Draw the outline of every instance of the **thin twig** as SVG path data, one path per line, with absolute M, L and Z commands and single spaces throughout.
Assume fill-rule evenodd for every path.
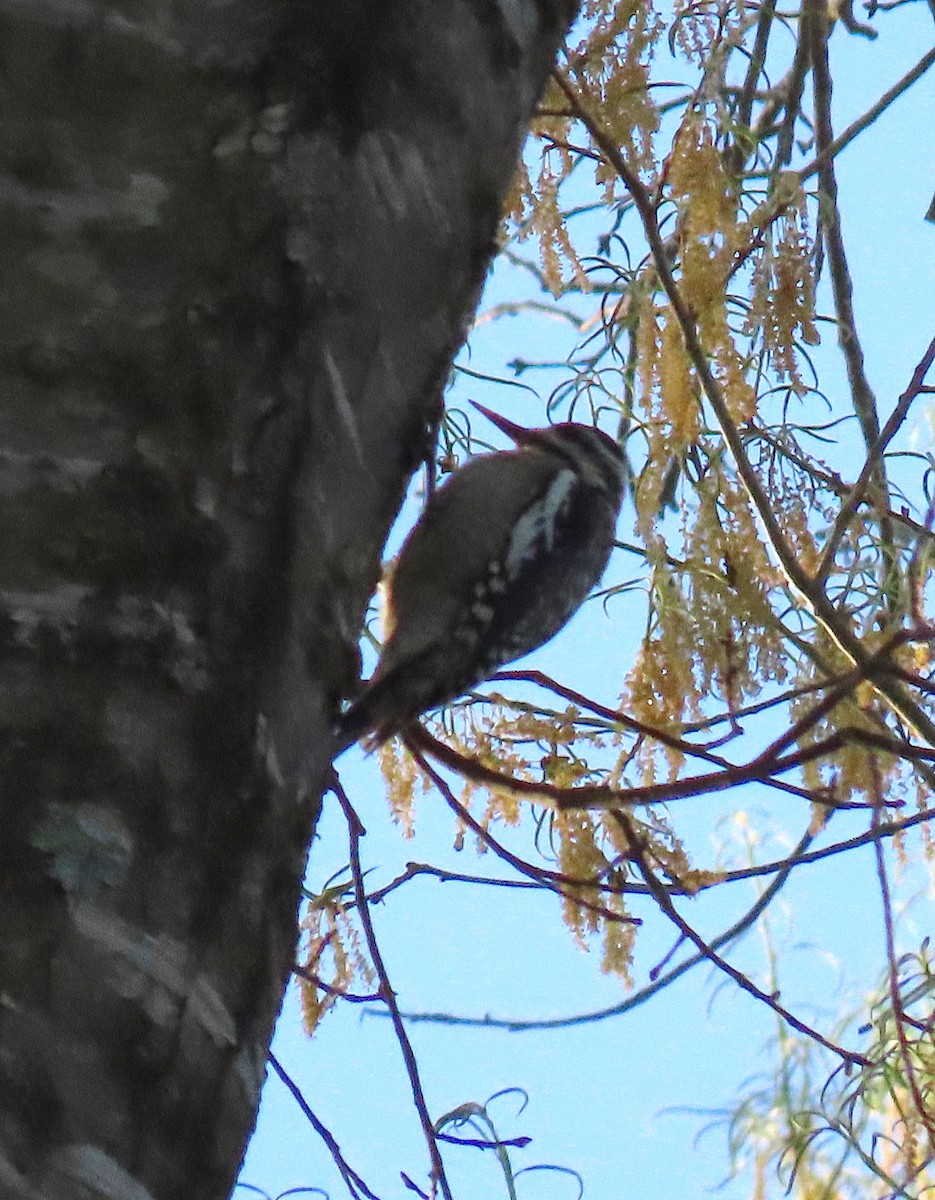
M 292 973 L 322 992 L 353 1004 L 373 1003 L 382 1001 L 382 996 L 378 994 L 357 994 L 332 986 L 300 964 L 294 963 L 292 969 Z
M 415 1054 L 392 988 L 373 925 L 367 900 L 360 855 L 360 841 L 366 831 L 337 777 L 333 776 L 331 786 L 340 804 L 348 825 L 351 870 L 360 918 L 371 959 L 380 983 L 380 992 L 389 1012 L 408 1076 L 415 1106 L 423 1131 L 432 1165 L 431 1176 L 434 1190 L 438 1188 L 445 1200 L 453 1200 L 422 1086 Z
M 917 825 L 935 820 L 935 809 L 931 808 L 915 813 L 909 817 L 879 823 L 875 831 L 867 832 L 831 844 L 821 849 L 798 854 L 794 853 L 786 858 L 766 863 L 753 867 L 742 868 L 723 873 L 723 882 L 734 882 L 759 876 L 772 874 L 778 870 L 818 862 L 866 845 L 877 839 L 891 838 Z M 698 890 L 699 892 L 712 885 L 703 884 Z
M 420 876 L 427 876 L 446 883 L 450 882 L 510 889 L 521 889 L 540 890 L 547 889 L 548 885 L 543 881 L 531 879 L 523 879 L 519 880 L 481 876 L 447 870 L 428 863 L 409 862 L 403 872 L 385 885 L 373 892 L 369 893 L 367 899 L 370 904 L 382 903 L 390 894 L 409 881 Z
M 528 299 L 521 301 L 512 301 L 499 303 L 478 313 L 475 317 L 472 326 L 473 331 L 490 322 L 495 321 L 505 316 L 516 316 L 531 312 L 537 313 L 551 319 L 566 322 L 580 330 L 586 319 L 572 310 L 536 300 Z
M 597 1022 L 621 1015 L 640 1006 L 696 966 L 706 961 L 705 955 L 699 952 L 689 957 L 666 973 L 658 975 L 653 981 L 617 1004 L 589 1012 L 566 1017 L 533 1020 L 505 1019 L 487 1016 L 483 1018 L 469 1018 L 437 1013 L 406 1013 L 406 1020 L 479 1027 L 498 1028 L 513 1032 L 569 1027 Z M 758 897 L 755 903 L 732 925 L 708 944 L 717 951 L 742 936 L 767 908 L 788 880 L 794 862 L 800 854 L 804 854 L 815 836 L 806 831 L 790 857 L 789 864 L 770 883 Z
M 748 65 L 738 109 L 738 119 L 741 126 L 750 129 L 754 99 L 759 78 L 765 64 L 767 47 L 775 12 L 775 0 L 763 0 L 757 18 L 757 29 L 753 48 L 749 58 Z
M 893 913 L 883 843 L 877 832 L 882 805 L 878 805 L 874 810 L 871 822 L 871 830 L 874 834 L 874 848 L 876 868 L 882 904 L 888 968 L 888 983 L 898 1046 L 907 1088 L 929 1141 L 929 1156 L 935 1153 L 935 1122 L 927 1107 L 919 1086 L 905 1029 L 906 1018 L 899 986 L 899 968 L 896 952 Z
M 508 851 L 456 801 L 454 811 L 459 818 L 466 812 L 470 826 L 491 851 L 525 876 L 522 880 L 482 876 L 450 871 L 427 863 L 409 863 L 403 872 L 367 896 L 369 904 L 381 903 L 396 890 L 417 877 L 426 876 L 444 882 L 509 889 L 560 892 L 561 883 L 582 887 L 593 887 L 605 894 L 637 896 L 650 894 L 646 885 L 634 882 L 614 886 L 599 878 L 571 880 L 568 876 L 535 866 Z M 909 816 L 879 824 L 876 833 L 865 832 L 814 851 L 797 853 L 756 866 L 732 869 L 704 868 L 702 874 L 710 876 L 695 883 L 690 891 L 674 883 L 666 885 L 670 895 L 696 895 L 724 885 L 776 874 L 798 866 L 812 864 L 868 844 L 876 837 L 891 838 L 920 824 L 935 820 L 935 808 L 922 810 Z M 312 978 L 299 966 L 295 971 L 307 978 Z M 359 1002 L 374 997 L 353 997 Z M 329 988 L 343 998 L 345 994 Z
M 356 1200 L 360 1197 L 370 1200 L 381 1200 L 370 1189 L 346 1161 L 335 1138 L 310 1107 L 296 1084 L 282 1066 L 272 1051 L 268 1051 L 268 1060 L 273 1069 L 293 1096 L 306 1118 L 327 1147 L 352 1197 Z
M 764 992 L 745 975 L 719 955 L 712 945 L 706 942 L 680 914 L 665 889 L 648 864 L 642 840 L 636 832 L 631 821 L 622 813 L 612 814 L 627 838 L 631 856 L 658 905 L 675 925 L 683 936 L 692 942 L 704 957 L 733 980 L 740 988 L 764 1003 L 794 1028 L 842 1058 L 845 1063 L 864 1066 L 870 1065 L 870 1060 L 858 1053 L 844 1049 L 796 1017 L 773 996 Z
M 902 426 L 914 401 L 921 393 L 925 378 L 935 359 L 935 338 L 933 338 L 921 360 L 917 365 L 908 386 L 899 399 L 893 411 L 870 450 L 863 468 L 838 514 L 828 537 L 815 579 L 819 583 L 827 577 L 842 539 L 850 521 L 862 502 L 873 477 L 877 465 L 882 459 L 887 446 Z
M 696 758 L 722 768 L 730 767 L 730 762 L 723 757 L 667 731 L 638 720 L 621 710 L 601 705 L 577 690 L 567 687 L 543 672 L 535 670 L 501 670 L 493 678 L 493 682 L 521 682 L 532 683 L 550 691 L 585 711 L 638 735 L 652 740 L 689 758 Z
M 809 65 L 808 45 L 801 36 L 797 41 L 792 66 L 789 73 L 786 89 L 785 112 L 778 136 L 776 153 L 772 172 L 776 175 L 790 162 L 795 142 L 795 127 L 801 112 L 801 101 Z
M 803 0 L 802 37 L 808 41 L 812 66 L 816 144 L 819 155 L 823 157 L 818 173 L 820 188 L 819 219 L 824 235 L 837 326 L 838 342 L 845 364 L 853 406 L 866 445 L 868 482 L 880 496 L 885 510 L 888 492 L 885 459 L 873 454 L 880 437 L 880 425 L 876 398 L 865 370 L 863 349 L 858 335 L 853 300 L 853 286 L 846 251 L 839 205 L 835 164 L 830 152 L 834 140 L 831 115 L 832 81 L 828 52 L 829 18 L 825 0 Z M 895 563 L 892 530 L 885 517 L 880 517 L 880 534 L 884 565 L 883 589 L 888 588 Z M 819 575 L 816 583 L 823 586 L 823 577 Z
M 827 162 L 836 157 L 851 142 L 880 116 L 883 112 L 924 74 L 935 62 L 935 47 L 924 55 L 914 67 L 880 97 L 876 103 L 842 132 L 831 140 L 809 164 L 795 172 L 799 180 L 803 182 L 820 171 Z

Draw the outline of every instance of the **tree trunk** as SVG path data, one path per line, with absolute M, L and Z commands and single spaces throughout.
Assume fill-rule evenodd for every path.
M 292 961 L 300 881 L 329 761 L 333 707 L 353 681 L 361 613 L 378 575 L 381 545 L 411 472 L 430 447 L 446 374 L 482 282 L 523 128 L 574 6 L 573 0 L 237 0 L 167 4 L 152 0 L 0 0 L 0 373 L 0 1198 L 197 1200 L 229 1194 L 255 1117 L 269 1039 Z

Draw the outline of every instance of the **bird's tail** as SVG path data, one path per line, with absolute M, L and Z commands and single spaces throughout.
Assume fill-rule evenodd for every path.
M 377 674 L 369 681 L 360 695 L 338 719 L 335 732 L 336 742 L 335 757 L 361 739 L 368 752 L 378 747 L 390 737 L 403 731 L 422 713 L 436 707 L 449 698 L 450 692 L 433 688 L 430 683 L 437 677 L 430 660 L 427 667 L 422 660 L 414 659 L 396 665 L 382 674 Z
M 377 748 L 392 735 L 408 724 L 408 719 L 402 722 L 392 720 L 393 707 L 392 703 L 393 681 L 391 676 L 371 681 L 357 700 L 337 719 L 335 731 L 336 743 L 334 758 L 341 754 L 352 745 L 363 739 L 365 748 L 369 752 Z

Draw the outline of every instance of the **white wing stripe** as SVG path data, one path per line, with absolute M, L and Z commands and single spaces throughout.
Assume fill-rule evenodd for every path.
M 554 477 L 547 488 L 522 515 L 512 529 L 505 560 L 505 570 L 508 578 L 515 578 L 524 563 L 533 558 L 552 551 L 558 518 L 576 481 L 575 471 L 563 468 Z

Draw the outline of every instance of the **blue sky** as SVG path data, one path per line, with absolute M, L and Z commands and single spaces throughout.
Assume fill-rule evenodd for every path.
M 654 1200 L 662 1196 L 702 1196 L 726 1175 L 724 1136 L 715 1130 L 698 1139 L 705 1117 L 685 1111 L 727 1106 L 744 1080 L 770 1067 L 762 1046 L 776 1031 L 774 1014 L 701 966 L 641 1007 L 610 1020 L 557 1031 L 511 1033 L 419 1024 L 411 1030 L 433 1116 L 511 1086 L 526 1089 L 530 1105 L 518 1116 L 515 1099 L 506 1096 L 491 1108 L 501 1136 L 530 1135 L 532 1146 L 515 1154 L 516 1165 L 556 1162 L 582 1174 L 587 1196 L 604 1200 Z M 625 998 L 619 983 L 600 975 L 598 951 L 586 956 L 575 947 L 550 896 L 419 879 L 396 893 L 373 914 L 388 968 L 403 1010 L 546 1018 L 591 1011 Z M 885 419 L 935 330 L 935 227 L 922 221 L 934 188 L 935 69 L 838 159 L 841 200 L 870 377 Z M 347 1004 L 330 1013 L 312 1041 L 301 1030 L 294 989 L 289 990 L 273 1050 L 340 1143 L 346 1158 L 381 1198 L 403 1196 L 400 1169 L 424 1186 L 427 1170 L 425 1148 L 390 1024 Z M 858 1000 L 883 960 L 879 902 L 869 850 L 800 869 L 773 913 L 775 938 L 785 947 L 783 1003 L 826 1028 L 849 995 Z M 341 777 L 368 830 L 362 849 L 372 883 L 389 879 L 410 860 L 432 862 L 457 871 L 502 874 L 501 864 L 453 849 L 453 820 L 436 796 L 419 798 L 416 839 L 406 842 L 388 817 L 376 765 L 355 753 L 341 760 Z M 616 600 L 609 619 L 598 604 L 589 604 L 555 642 L 527 661 L 612 704 L 634 655 L 645 612 L 637 592 Z M 240 1178 L 273 1196 L 293 1186 L 320 1187 L 336 1198 L 346 1193 L 327 1152 L 279 1079 L 267 1081 L 258 1126 Z M 835 39 L 835 123 L 839 131 L 896 80 L 931 45 L 931 21 L 920 4 L 881 16 L 876 44 L 838 34 Z M 807 818 L 789 801 L 775 802 L 751 789 L 672 807 L 673 820 L 701 859 L 712 863 L 719 830 L 734 809 L 772 813 L 780 826 L 798 833 Z M 555 323 L 516 318 L 483 326 L 472 341 L 470 366 L 496 374 L 511 358 L 559 357 L 572 346 Z M 458 1149 L 444 1155 L 457 1200 L 506 1196 L 492 1156 Z M 329 800 L 310 859 L 309 879 L 317 887 L 348 860 L 345 825 L 333 800 Z M 685 913 L 702 932 L 714 934 L 754 900 L 753 886 L 742 884 L 689 904 Z M 672 946 L 673 930 L 651 904 L 642 904 L 637 982 Z M 568 1177 L 539 1173 L 521 1178 L 519 1196 L 539 1200 L 574 1200 L 577 1185 Z M 501 265 L 493 273 L 481 308 L 529 289 L 514 270 Z M 505 389 L 462 378 L 449 400 L 477 399 L 502 411 Z M 755 931 L 730 956 L 753 975 L 763 970 L 762 942 Z M 933 917 L 930 894 L 906 917 L 906 944 L 917 941 Z M 635 562 L 620 554 L 609 570 L 607 582 L 631 577 Z M 511 416 L 541 423 L 541 408 L 516 400 Z M 749 1178 L 727 1184 L 718 1195 L 735 1200 L 749 1196 Z M 929 428 L 919 416 L 909 424 L 920 448 Z M 822 360 L 834 359 L 833 336 L 825 329 Z M 546 393 L 552 383 L 531 373 L 523 379 Z M 620 533 L 629 537 L 633 517 L 625 512 Z

